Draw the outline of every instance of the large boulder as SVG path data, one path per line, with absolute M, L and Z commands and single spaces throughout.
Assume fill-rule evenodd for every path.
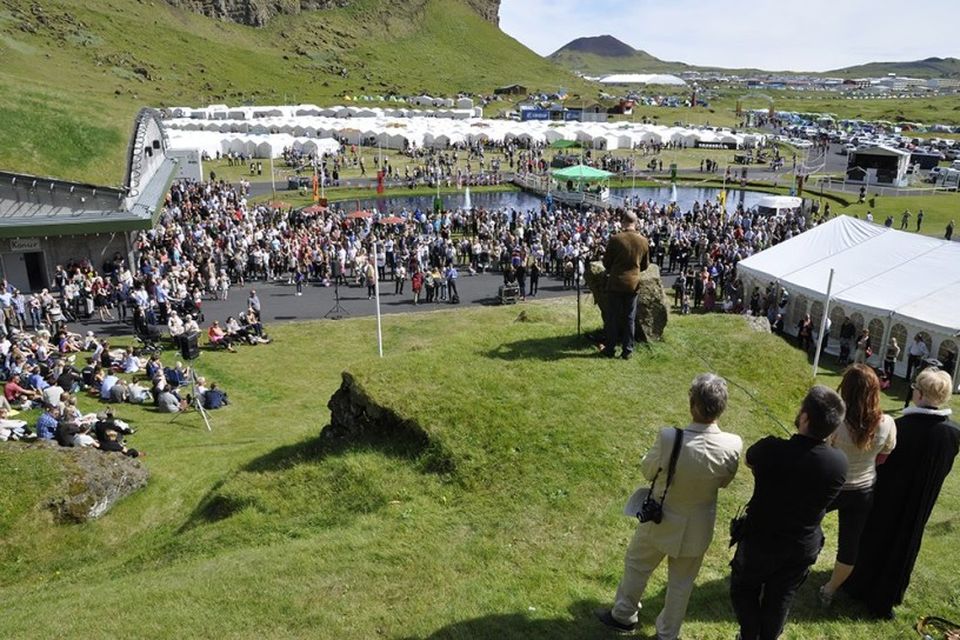
M 91 448 L 68 448 L 49 443 L 38 443 L 30 446 L 49 448 L 51 454 L 56 456 L 64 472 L 64 479 L 57 494 L 50 501 L 49 505 L 58 521 L 66 523 L 80 523 L 100 517 L 121 500 L 147 484 L 149 473 L 139 460 L 117 453 L 107 453 Z
M 652 264 L 642 273 L 638 294 L 635 336 L 638 341 L 661 341 L 668 319 L 668 304 L 659 269 L 656 264 Z M 606 296 L 606 270 L 601 262 L 590 262 L 585 271 L 584 279 L 601 311 L 605 310 Z
M 748 327 L 755 332 L 767 333 L 771 333 L 771 326 L 769 320 L 763 316 L 744 315 L 743 317 Z

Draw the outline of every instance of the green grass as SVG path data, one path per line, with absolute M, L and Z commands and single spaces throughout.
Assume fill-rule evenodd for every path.
M 274 344 L 228 353 L 204 353 L 197 365 L 203 376 L 222 382 L 233 404 L 212 414 L 214 430 L 208 434 L 195 413 L 171 419 L 137 407 L 124 407 L 119 414 L 139 428 L 131 442 L 146 451 L 151 483 L 96 523 L 55 527 L 44 509 L 32 506 L 50 489 L 46 482 L 30 482 L 30 500 L 6 496 L 16 490 L 7 482 L 1 489 L 3 543 L 0 547 L 0 636 L 17 638 L 80 637 L 370 638 L 603 638 L 589 610 L 612 599 L 633 525 L 619 514 L 621 503 L 640 480 L 637 464 L 659 425 L 686 423 L 686 388 L 694 374 L 711 367 L 755 394 L 788 426 L 810 378 L 807 358 L 775 337 L 747 332 L 737 317 L 672 317 L 666 339 L 627 363 L 598 359 L 575 335 L 576 305 L 567 299 L 524 305 L 528 321 L 516 322 L 519 307 L 458 309 L 384 318 L 385 359 L 377 359 L 373 319 L 271 326 Z M 949 479 L 934 514 L 906 604 L 895 622 L 860 621 L 858 610 L 843 601 L 828 615 L 815 605 L 815 585 L 824 579 L 835 549 L 835 517 L 827 519 L 828 543 L 813 577 L 800 592 L 786 637 L 796 639 L 906 637 L 917 615 L 932 613 L 958 618 L 957 583 L 953 558 L 952 524 L 960 505 L 956 475 Z M 721 496 L 718 538 L 706 557 L 684 630 L 686 638 L 730 638 L 735 633 L 727 592 L 729 552 L 723 540 L 723 522 L 751 495 L 751 475 L 744 469 Z M 329 418 L 326 401 L 339 386 L 343 369 L 349 371 L 365 394 L 421 432 L 400 429 L 344 441 L 318 437 Z M 740 388 L 733 388 L 724 426 L 750 442 L 781 429 Z M 647 634 L 663 597 L 664 571 L 653 577 L 641 622 Z M 0 448 L 0 467 L 7 478 L 24 457 L 11 445 Z M 585 328 L 598 326 L 596 310 L 586 306 Z M 828 371 L 821 379 L 835 386 L 836 375 Z M 37 615 L 39 604 L 58 615 Z
M 960 222 L 960 194 L 954 192 L 932 195 L 909 196 L 878 196 L 870 194 L 864 204 L 858 204 L 854 197 L 852 204 L 841 211 L 849 215 L 856 215 L 862 219 L 866 217 L 867 211 L 872 211 L 874 222 L 882 225 L 888 215 L 894 216 L 894 228 L 899 230 L 902 214 L 906 208 L 911 212 L 908 231 L 915 232 L 917 213 L 921 208 L 925 214 L 921 229 L 922 234 L 943 238 L 948 221 Z M 876 206 L 870 207 L 871 196 Z M 955 229 L 954 238 L 958 237 Z
M 109 184 L 120 183 L 134 115 L 141 106 L 194 106 L 215 103 L 254 104 L 343 103 L 346 96 L 431 93 L 453 96 L 460 91 L 489 94 L 497 86 L 516 82 L 542 91 L 564 87 L 576 92 L 596 93 L 591 85 L 536 55 L 473 12 L 462 0 L 416 0 L 400 3 L 377 0 L 358 0 L 346 8 L 278 17 L 261 29 L 222 22 L 170 7 L 166 2 L 137 3 L 134 11 L 127 0 L 54 0 L 42 3 L 43 22 L 32 11 L 36 4 L 27 0 L 8 0 L 0 17 L 0 167 Z

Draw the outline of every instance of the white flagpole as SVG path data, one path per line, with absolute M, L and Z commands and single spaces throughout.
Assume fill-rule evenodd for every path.
M 832 283 L 834 275 L 834 269 L 831 268 L 829 277 L 828 284 L 824 306 L 823 316 L 821 320 L 813 366 L 813 377 L 817 377 L 820 356 L 822 349 L 825 336 L 824 335 L 829 314 L 830 299 L 832 288 Z
M 271 152 L 270 159 L 270 169 L 271 175 L 272 195 L 275 200 L 276 198 L 275 174 L 274 171 L 274 162 L 273 157 Z
M 375 287 L 375 300 L 377 324 L 377 329 L 378 349 L 379 357 L 383 358 L 383 347 L 382 330 L 380 300 L 379 275 L 377 262 L 378 258 L 378 253 L 377 242 L 372 242 L 373 262 L 374 279 Z

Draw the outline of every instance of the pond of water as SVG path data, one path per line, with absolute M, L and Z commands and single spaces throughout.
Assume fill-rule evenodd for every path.
M 390 197 L 341 202 L 334 205 L 343 208 L 346 212 L 360 209 L 376 209 L 382 213 L 398 213 L 402 211 L 432 210 L 434 196 L 390 196 Z M 482 207 L 486 209 L 501 209 L 505 208 L 521 210 L 538 209 L 543 202 L 543 198 L 528 192 L 492 192 L 470 193 L 472 207 Z M 669 202 L 671 197 L 671 187 L 639 187 L 635 189 L 627 188 L 611 188 L 611 194 L 634 201 L 652 201 L 663 204 Z M 684 212 L 690 210 L 695 202 L 715 201 L 720 190 L 715 188 L 677 187 L 677 203 Z M 728 190 L 727 201 L 727 209 L 733 211 L 741 200 L 748 209 L 756 205 L 759 199 L 767 194 L 752 191 Z M 445 209 L 463 208 L 467 205 L 465 192 L 440 196 Z

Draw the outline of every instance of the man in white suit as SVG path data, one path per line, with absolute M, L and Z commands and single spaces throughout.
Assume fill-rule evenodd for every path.
M 604 624 L 621 631 L 631 631 L 636 628 L 641 598 L 651 574 L 666 555 L 668 559 L 668 583 L 664 606 L 656 620 L 657 640 L 674 640 L 678 637 L 697 574 L 714 532 L 718 489 L 728 486 L 736 474 L 742 449 L 742 440 L 738 435 L 722 432 L 715 422 L 726 408 L 728 396 L 726 382 L 715 374 L 700 374 L 691 384 L 689 402 L 692 423 L 682 430 L 682 443 L 672 481 L 666 490 L 667 470 L 677 431 L 673 428 L 662 428 L 653 447 L 643 458 L 641 470 L 645 478 L 652 481 L 659 470 L 655 497 L 659 500 L 667 492 L 662 506 L 663 514 L 661 523 L 648 522 L 639 524 L 626 552 L 624 575 L 618 588 L 613 608 L 598 611 L 597 615 Z

